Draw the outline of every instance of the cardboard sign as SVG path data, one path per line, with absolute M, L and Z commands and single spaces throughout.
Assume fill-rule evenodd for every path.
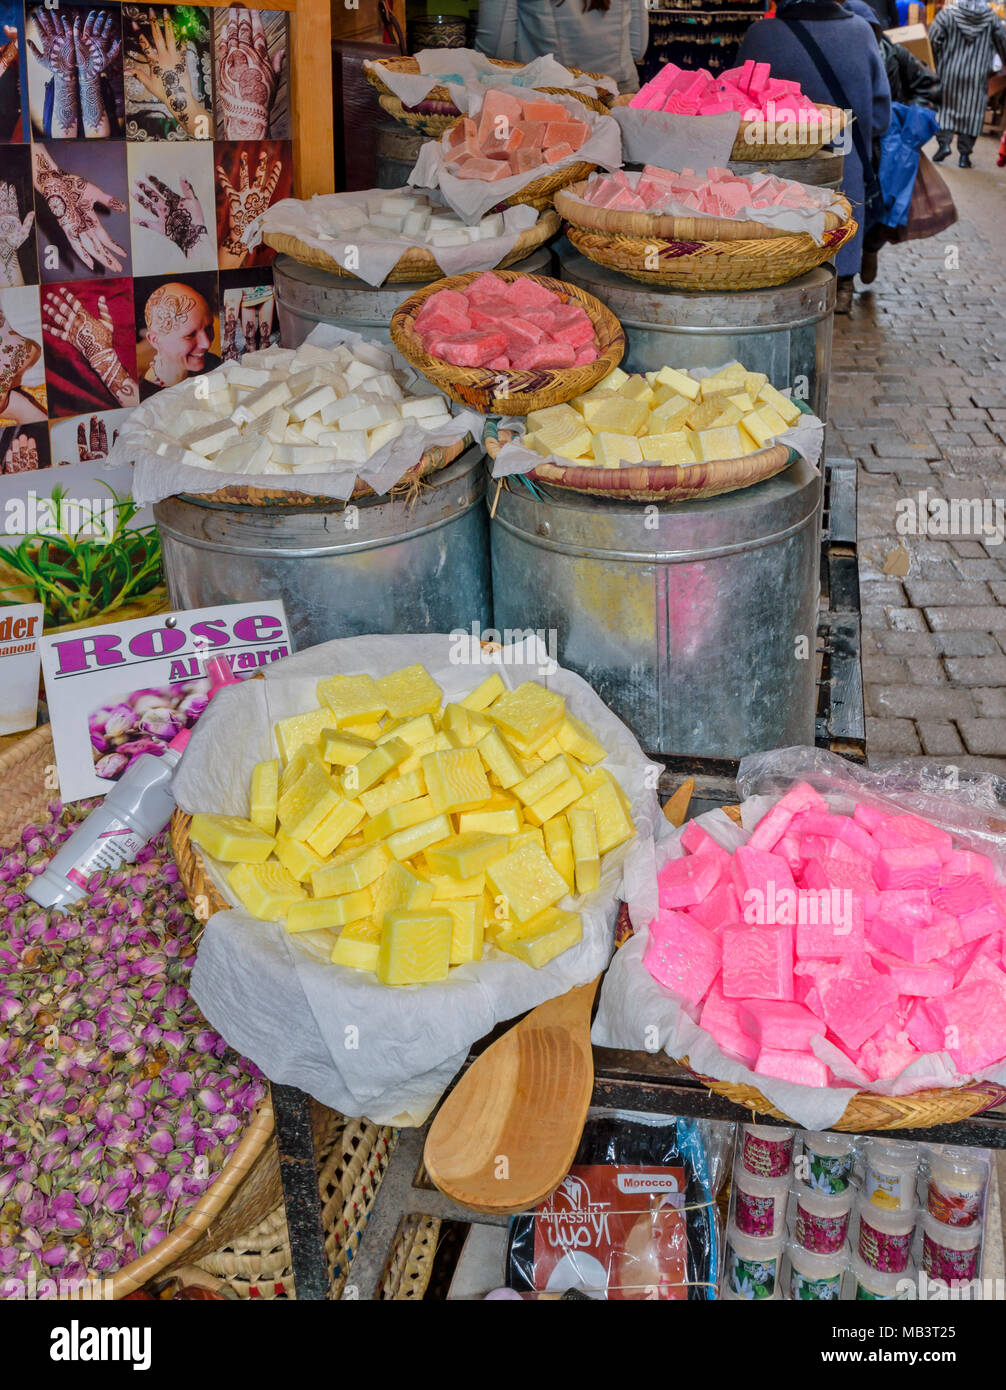
M 0 608 L 0 690 L 4 691 L 0 706 L 0 736 L 35 728 L 36 723 L 39 686 L 40 655 L 39 640 L 42 632 L 43 608 L 41 604 L 31 603 Z

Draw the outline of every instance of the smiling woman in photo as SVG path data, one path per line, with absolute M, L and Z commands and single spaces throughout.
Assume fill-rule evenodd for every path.
M 159 286 L 147 299 L 144 311 L 147 343 L 154 353 L 141 379 L 141 396 L 145 397 L 156 390 L 177 384 L 191 376 L 197 376 L 219 365 L 220 359 L 210 351 L 215 339 L 214 311 L 207 299 L 189 284 L 172 281 Z

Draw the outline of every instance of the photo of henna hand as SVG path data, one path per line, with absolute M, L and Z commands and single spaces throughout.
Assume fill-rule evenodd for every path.
M 284 142 L 264 142 L 240 149 L 235 170 L 232 151 L 229 168 L 217 165 L 218 200 L 217 205 L 217 231 L 219 247 L 219 266 L 222 271 L 250 264 L 268 263 L 275 253 L 267 246 L 249 247 L 243 238 L 249 225 L 274 202 L 288 195 L 291 181 L 289 167 L 288 145 Z M 252 160 L 256 160 L 252 177 L 249 172 Z
M 112 134 L 112 126 L 100 80 L 112 67 L 121 50 L 121 40 L 115 32 L 116 25 L 112 11 L 89 11 L 83 20 L 79 13 L 73 20 L 73 34 L 76 53 L 83 133 L 87 138 L 103 138 Z
M 2 471 L 5 475 L 39 470 L 40 464 L 37 441 L 26 433 L 17 433 L 3 455 Z
M 46 291 L 43 301 L 43 330 L 54 338 L 69 345 L 101 381 L 119 405 L 129 408 L 139 403 L 138 383 L 122 363 L 113 341 L 115 326 L 104 295 L 99 296 L 97 302 L 98 315 L 93 315 L 69 289 Z
M 155 175 L 151 175 L 149 181 L 137 180 L 133 187 L 133 198 L 152 215 L 153 221 L 138 221 L 136 225 L 158 232 L 172 242 L 187 256 L 200 240 L 208 235 L 201 205 L 192 185 L 185 177 L 181 179 L 181 193 L 176 192 Z
M 41 104 L 33 99 L 33 121 L 39 134 L 52 138 L 74 139 L 80 134 L 77 53 L 74 37 L 73 20 L 64 12 L 40 8 L 33 12 L 31 22 L 38 41 L 28 38 L 28 49 L 42 69 L 50 74 L 48 81 L 52 83 L 52 108 L 49 130 L 37 116 L 45 106 L 43 92 Z
M 0 41 L 0 142 L 20 138 L 19 131 L 21 115 L 19 51 L 19 36 L 16 28 L 5 23 Z
M 7 313 L 0 307 L 0 419 L 25 424 L 46 419 L 46 412 L 24 384 L 24 378 L 39 361 L 41 354 L 40 342 L 16 330 Z M 25 289 L 12 294 L 36 294 L 37 291 Z
M 96 461 L 107 457 L 110 448 L 106 423 L 99 416 L 91 415 L 86 429 L 83 421 L 78 423 L 76 431 L 78 462 Z M 119 433 L 117 429 L 112 434 L 111 444 L 114 445 Z
M 18 253 L 28 238 L 34 219 L 34 210 L 30 208 L 22 218 L 19 204 L 17 188 L 14 184 L 0 181 L 0 287 L 10 287 L 25 284 L 25 278 Z
M 202 34 L 186 32 L 180 45 L 175 19 L 167 9 L 161 9 L 160 19 L 152 8 L 146 11 L 145 23 L 149 28 L 149 39 L 135 17 L 142 12 L 135 6 L 126 10 L 129 51 L 124 71 L 127 76 L 133 78 L 161 108 L 170 132 L 198 139 L 210 139 L 214 133 L 208 98 L 195 90 L 188 55 L 190 48 L 195 50 L 195 65 L 198 70 L 204 51 L 208 55 L 209 24 L 204 11 L 198 10 L 194 12 L 201 24 Z M 135 122 L 134 103 L 130 102 L 130 138 L 145 138 L 148 131 L 133 127 Z M 202 53 L 198 42 L 201 37 L 203 42 Z
M 217 14 L 216 52 L 216 95 L 217 137 L 230 140 L 263 139 L 275 131 L 275 119 L 286 114 L 276 110 L 278 93 L 286 55 L 285 41 L 272 52 L 262 16 L 258 11 L 232 7 Z M 279 15 L 279 22 L 285 25 L 285 16 Z
M 122 101 L 121 46 L 118 13 L 110 9 L 64 9 L 39 6 L 29 11 L 29 92 L 33 128 L 39 137 L 59 139 L 104 139 L 117 133 Z
M 35 187 L 44 200 L 65 241 L 56 243 L 60 253 L 60 264 L 48 278 L 63 280 L 72 276 L 74 255 L 88 272 L 100 274 L 104 269 L 118 274 L 125 270 L 129 252 L 105 230 L 98 209 L 119 213 L 126 213 L 126 203 L 118 197 L 105 191 L 87 177 L 60 167 L 44 147 L 36 143 L 32 148 Z M 114 147 L 104 147 L 100 153 L 111 155 Z M 82 158 L 78 147 L 72 151 L 75 158 Z

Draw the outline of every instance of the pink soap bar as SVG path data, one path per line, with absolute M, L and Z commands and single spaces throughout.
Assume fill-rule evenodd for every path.
M 692 820 L 687 823 L 682 833 L 680 842 L 689 854 L 696 854 L 709 849 L 717 850 L 726 853 L 708 833 L 696 821 Z
M 994 865 L 988 857 L 976 852 L 960 850 L 954 850 L 941 867 L 940 886 L 946 886 L 959 879 L 975 875 L 991 883 L 997 882 L 997 873 Z
M 723 966 L 722 991 L 727 998 L 753 998 L 787 1000 L 793 999 L 793 927 L 782 924 L 762 926 L 726 926 L 722 934 Z
M 871 833 L 887 819 L 887 815 L 883 812 L 877 810 L 864 803 L 858 803 L 853 812 L 853 820 L 867 831 Z
M 880 953 L 873 956 L 874 962 L 883 973 L 889 974 L 898 988 L 900 995 L 925 997 L 936 997 L 950 992 L 955 986 L 955 972 L 947 965 L 938 961 L 919 964 L 908 963 L 897 957 Z M 1006 974 L 1002 978 L 1006 985 Z
M 825 1034 L 825 1023 L 803 1005 L 795 1002 L 752 999 L 739 1003 L 738 1016 L 742 1028 L 764 1048 L 779 1048 L 791 1051 L 809 1051 L 811 1037 Z
M 794 833 L 798 835 L 801 852 L 806 860 L 820 860 L 826 858 L 836 860 L 858 867 L 863 867 L 863 856 L 846 843 L 832 836 L 804 835 L 797 830 L 794 822 Z
M 776 809 L 781 807 L 795 814 L 802 811 L 813 810 L 824 811 L 828 809 L 826 800 L 807 782 L 799 782 L 782 796 L 777 804 Z
M 937 1027 L 931 1019 L 924 1000 L 919 999 L 914 1010 L 909 1015 L 905 1028 L 909 1038 L 919 1052 L 925 1054 L 942 1052 L 944 1045 L 944 1035 L 942 1029 Z
M 822 889 L 831 888 L 846 889 L 861 896 L 872 895 L 876 888 L 876 883 L 867 863 L 862 860 L 852 862 L 830 856 L 809 861 L 802 872 L 803 885 L 809 888 Z
M 937 1000 L 927 1001 L 926 1009 L 936 1028 L 943 1030 L 944 1045 L 959 1072 L 969 1074 L 1001 1060 L 1006 1052 L 1006 1036 L 1003 1029 L 1001 996 L 993 985 L 983 981 L 967 986 L 963 986 Z
M 706 898 L 686 910 L 688 914 L 702 925 L 718 933 L 724 926 L 738 924 L 741 920 L 740 908 L 735 890 L 729 881 L 721 880 Z
M 877 883 L 882 889 L 938 887 L 941 862 L 940 856 L 935 846 L 919 845 L 900 847 L 882 847 L 876 861 L 874 872 Z M 883 831 L 883 827 L 877 833 L 878 837 Z
M 773 885 L 777 898 L 783 889 L 795 894 L 796 886 L 788 866 L 783 857 L 743 845 L 734 852 L 731 867 L 731 875 L 743 910 L 746 904 L 746 895 L 751 894 L 750 902 L 765 904 L 769 894 L 769 885 Z
M 977 955 L 984 951 L 990 944 L 988 938 L 983 938 L 958 947 L 939 958 L 936 963 L 943 965 L 952 970 L 954 974 L 955 986 L 959 986 Z
M 741 1024 L 739 1016 L 740 1002 L 725 997 L 718 985 L 714 982 L 703 1005 L 699 1025 L 714 1038 L 724 1049 L 750 1066 L 754 1062 L 759 1046 Z
M 983 982 L 992 986 L 997 992 L 1000 998 L 1000 1011 L 1006 1011 L 1006 975 L 997 963 L 983 954 L 978 954 L 962 978 L 960 988 L 965 988 L 976 983 Z M 1006 1051 L 1006 1039 L 1004 1039 L 1004 1051 Z
M 854 849 L 871 861 L 876 859 L 879 849 L 869 832 L 855 822 L 853 818 L 842 815 L 826 815 L 808 811 L 801 819 L 800 833 L 804 834 L 832 836 Z
M 786 832 L 794 816 L 794 812 L 786 808 L 780 802 L 770 809 L 758 823 L 746 843 L 749 848 L 767 851 L 774 850 L 778 842 Z
M 914 964 L 923 963 L 942 957 L 964 943 L 956 919 L 927 905 L 921 908 L 883 905 L 875 917 L 867 923 L 868 939 L 882 951 L 899 957 Z
M 678 908 L 693 905 L 704 899 L 715 885 L 721 874 L 721 866 L 713 855 L 691 855 L 678 859 L 669 860 L 658 873 L 659 905 L 663 908 Z
M 865 927 L 861 906 L 853 898 L 850 902 L 837 904 L 827 895 L 819 902 L 818 921 L 805 920 L 811 915 L 807 910 L 811 900 L 803 899 L 802 921 L 798 919 L 795 930 L 795 950 L 798 960 L 833 959 L 864 953 L 867 946 Z
M 658 982 L 684 998 L 685 1002 L 697 1008 L 720 970 L 721 948 L 716 938 L 699 924 L 681 913 L 661 909 L 649 927 L 649 944 L 643 960 L 644 965 Z
M 772 852 L 782 857 L 788 865 L 794 877 L 803 872 L 804 858 L 798 840 L 788 833 L 783 835 L 774 847 Z
M 906 1035 L 904 1041 L 889 1038 L 879 1042 L 874 1038 L 869 1039 L 864 1043 L 859 1055 L 859 1063 L 871 1080 L 888 1080 L 899 1076 L 916 1058 L 918 1053 Z
M 851 957 L 836 971 L 818 979 L 817 985 L 824 1018 L 830 1030 L 842 1043 L 851 1048 L 859 1047 L 882 1023 L 885 1015 L 894 1007 L 898 998 L 898 989 L 891 978 L 878 972 L 866 956 Z
M 786 1051 L 775 1049 L 763 1049 L 758 1055 L 754 1069 L 759 1074 L 795 1083 L 818 1088 L 827 1088 L 829 1080 L 828 1068 L 809 1052 Z
M 953 851 L 953 842 L 949 833 L 914 815 L 891 816 L 873 833 L 878 844 L 882 847 L 929 846 L 936 850 L 941 861 L 947 860 Z

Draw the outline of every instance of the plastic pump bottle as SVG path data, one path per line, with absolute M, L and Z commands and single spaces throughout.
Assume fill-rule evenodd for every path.
M 187 729 L 175 736 L 162 755 L 146 754 L 137 759 L 99 806 L 82 823 L 27 890 L 30 898 L 43 907 L 63 911 L 85 896 L 88 879 L 97 872 L 133 863 L 142 847 L 166 826 L 176 806 L 171 787 L 174 772 L 192 733 Z M 212 699 L 220 688 L 239 682 L 225 660 L 218 657 L 207 662 L 207 673 L 210 683 L 208 698 Z

